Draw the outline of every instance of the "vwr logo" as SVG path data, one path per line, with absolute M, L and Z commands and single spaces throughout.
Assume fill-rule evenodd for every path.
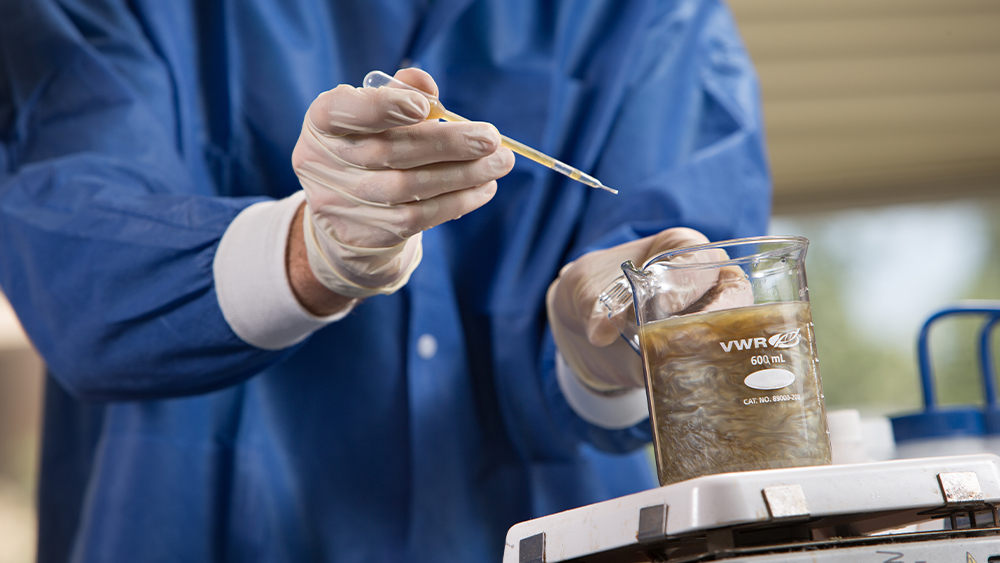
M 790 348 L 798 344 L 800 337 L 800 329 L 796 329 L 798 330 L 775 334 L 769 338 L 760 337 L 727 341 L 729 342 L 718 342 L 725 352 L 729 352 L 734 348 L 741 351 L 746 350 L 772 347 L 773 348 Z

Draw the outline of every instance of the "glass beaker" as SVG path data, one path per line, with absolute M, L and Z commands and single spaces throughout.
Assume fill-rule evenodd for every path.
M 599 298 L 622 335 L 642 357 L 653 433 L 659 482 L 664 485 L 708 474 L 811 465 L 830 464 L 831 455 L 804 264 L 808 240 L 800 236 L 773 236 L 731 240 L 676 249 L 657 255 L 638 268 L 629 260 L 622 265 L 623 274 Z

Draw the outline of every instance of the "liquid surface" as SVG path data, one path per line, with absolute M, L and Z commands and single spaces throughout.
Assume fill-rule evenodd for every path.
M 814 341 L 811 314 L 807 301 L 756 305 L 662 320 L 639 327 L 650 402 L 660 485 L 716 473 L 825 464 L 830 463 L 830 448 Z

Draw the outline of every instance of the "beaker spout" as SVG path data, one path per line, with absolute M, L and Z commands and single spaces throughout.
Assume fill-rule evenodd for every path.
M 637 284 L 641 283 L 642 280 L 649 276 L 646 272 L 636 267 L 630 259 L 621 264 L 621 268 L 626 277 L 634 290 Z

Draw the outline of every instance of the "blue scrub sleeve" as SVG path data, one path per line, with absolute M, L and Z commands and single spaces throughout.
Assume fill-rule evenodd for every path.
M 280 358 L 282 353 L 256 349 L 236 338 L 220 312 L 213 285 L 212 264 L 217 245 L 227 226 L 243 208 L 264 198 L 216 198 L 218 177 L 188 131 L 181 129 L 180 113 L 198 110 L 177 100 L 175 82 L 185 77 L 167 66 L 139 23 L 125 9 L 112 9 L 101 3 L 61 6 L 44 1 L 0 4 L 0 230 L 0 285 L 11 301 L 31 339 L 56 379 L 75 395 L 93 399 L 147 399 L 205 392 L 238 382 Z
M 757 78 L 727 7 L 718 1 L 697 2 L 693 10 L 667 10 L 653 18 L 641 46 L 622 72 L 621 88 L 623 101 L 603 131 L 592 134 L 593 142 L 584 144 L 597 159 L 593 175 L 621 191 L 617 196 L 593 190 L 581 192 L 575 244 L 563 260 L 565 264 L 590 251 L 609 247 L 679 226 L 695 228 L 713 241 L 764 234 L 770 213 L 770 177 L 764 143 Z M 557 388 L 554 366 L 554 342 L 547 332 L 542 357 L 543 391 L 557 419 L 573 434 L 605 451 L 630 451 L 651 438 L 648 419 L 625 430 L 608 430 L 592 425 L 574 414 Z

